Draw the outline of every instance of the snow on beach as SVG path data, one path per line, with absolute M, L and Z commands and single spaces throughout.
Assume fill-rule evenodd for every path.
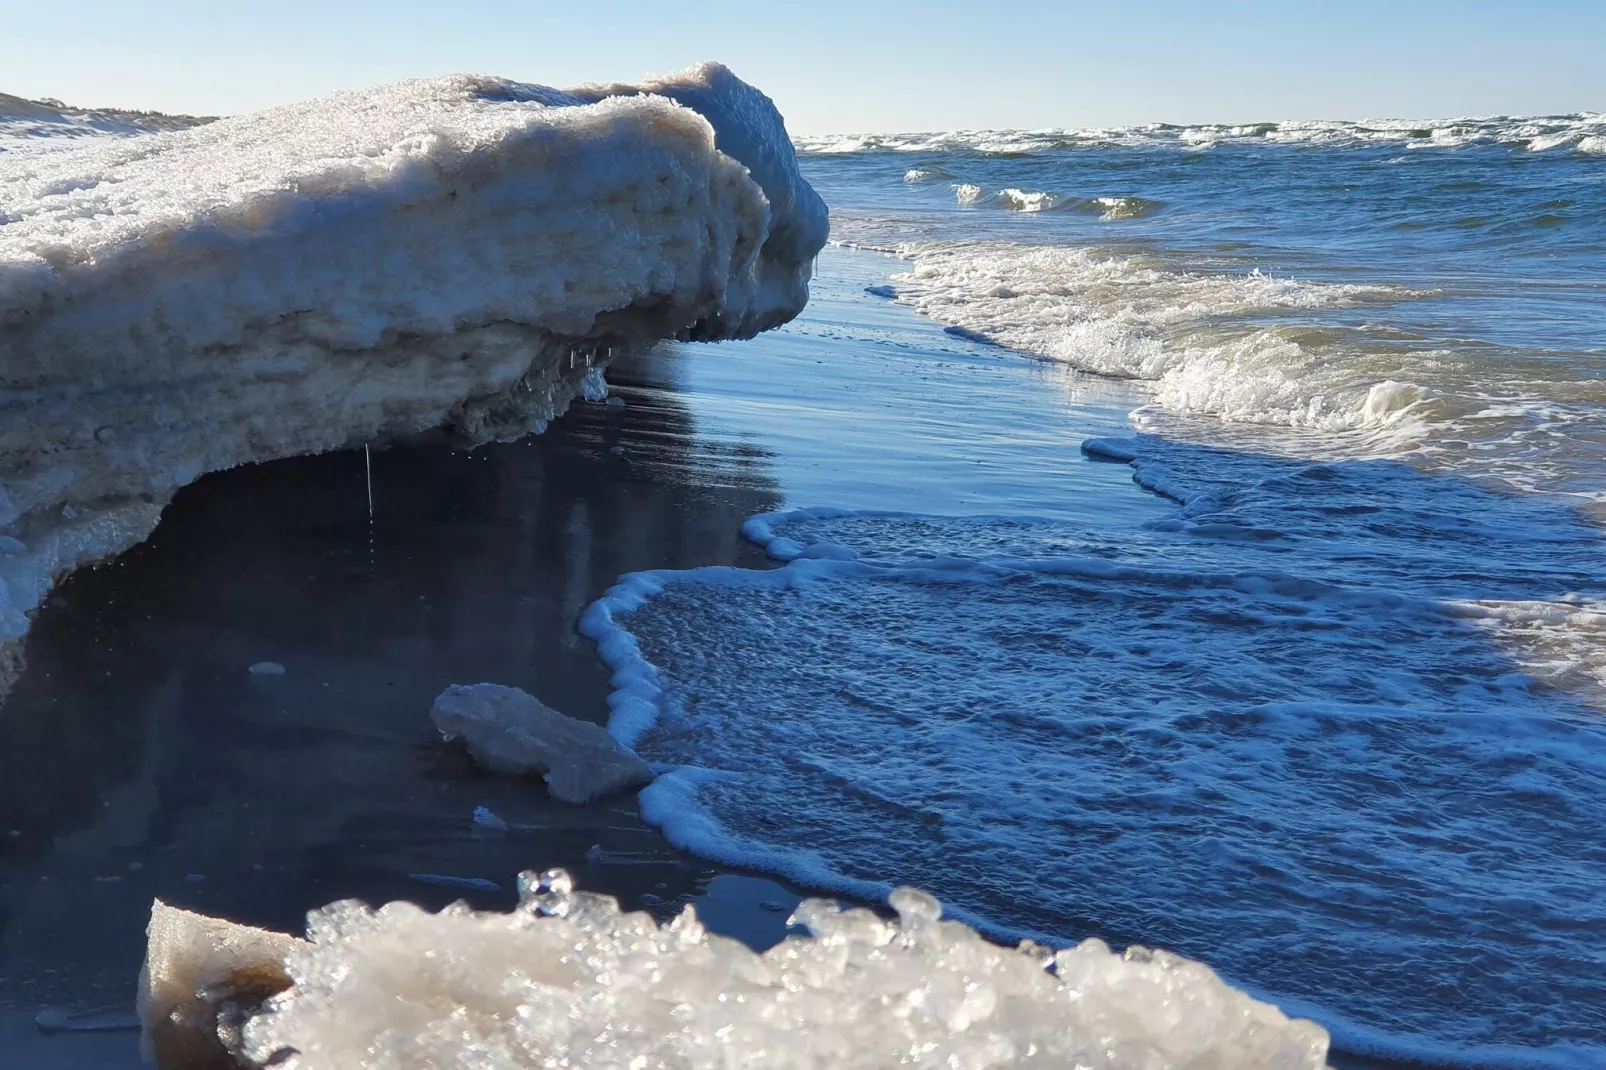
M 72 107 L 55 100 L 28 100 L 0 92 L 0 153 L 64 147 L 78 143 L 81 139 L 135 135 L 184 129 L 210 122 L 213 118 L 113 109 L 93 109 Z
M 150 531 L 171 492 L 211 470 L 403 437 L 444 427 L 471 442 L 541 430 L 577 392 L 603 390 L 597 371 L 619 350 L 674 336 L 705 340 L 747 337 L 791 319 L 805 305 L 813 257 L 827 238 L 826 206 L 799 175 L 781 118 L 767 98 L 715 63 L 645 84 L 560 90 L 474 75 L 415 80 L 148 136 L 93 139 L 69 150 L 0 152 L 0 645 L 19 639 L 55 576 L 134 544 Z

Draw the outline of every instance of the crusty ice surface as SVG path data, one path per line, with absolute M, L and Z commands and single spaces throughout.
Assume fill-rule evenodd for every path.
M 560 714 L 518 688 L 484 683 L 449 686 L 434 702 L 431 715 L 435 725 L 446 739 L 463 739 L 476 763 L 492 771 L 513 774 L 542 774 L 552 796 L 579 805 L 612 793 L 642 787 L 653 779 L 652 771 L 639 757 L 622 747 L 603 727 Z
M 1118 956 L 1096 939 L 1056 953 L 1029 944 L 1013 950 L 987 943 L 962 923 L 941 920 L 937 901 L 910 889 L 893 893 L 897 922 L 822 900 L 806 901 L 793 918 L 812 934 L 793 936 L 763 954 L 704 930 L 691 908 L 662 928 L 646 913 L 621 913 L 611 898 L 572 892 L 566 873 L 521 877 L 521 905 L 509 914 L 475 912 L 458 903 L 434 915 L 402 901 L 375 910 L 351 900 L 309 914 L 308 943 L 285 961 L 294 983 L 245 1026 L 246 1055 L 288 1070 L 423 1070 L 427 1068 L 680 1068 L 1077 1067 L 1087 1070 L 1317 1070 L 1325 1065 L 1327 1033 L 1225 985 L 1206 966 L 1162 952 L 1135 948 Z
M 766 97 L 714 63 L 647 85 L 566 92 L 489 77 L 447 76 L 352 92 L 172 132 L 84 140 L 69 150 L 0 152 L 0 537 L 0 643 L 20 637 L 54 575 L 143 538 L 170 493 L 206 472 L 258 461 L 392 439 L 446 426 L 467 441 L 515 437 L 543 427 L 616 351 L 667 337 L 738 338 L 781 324 L 803 308 L 813 256 L 826 237 L 826 207 L 799 176 L 780 116 Z
M 0 153 L 8 151 L 32 151 L 69 146 L 84 138 L 128 136 L 187 128 L 209 122 L 209 118 L 115 109 L 73 107 L 54 100 L 28 100 L 0 92 Z
M 213 1035 L 216 1005 L 207 999 L 226 999 L 228 987 L 249 984 L 279 988 L 285 983 L 283 961 L 304 944 L 300 939 L 186 911 L 155 900 L 147 932 L 147 955 L 140 976 L 136 1000 L 142 1028 L 142 1050 L 148 1060 L 171 1050 L 176 1035 L 179 1043 Z

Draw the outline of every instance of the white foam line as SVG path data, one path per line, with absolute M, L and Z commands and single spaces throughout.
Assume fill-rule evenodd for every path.
M 770 571 L 719 566 L 627 574 L 584 613 L 579 630 L 597 642 L 599 655 L 612 670 L 609 731 L 624 745 L 634 747 L 663 714 L 666 687 L 662 676 L 619 620 L 674 583 L 786 587 L 813 579 L 867 577 L 993 581 L 1001 570 L 1028 569 L 1120 580 L 1234 586 L 1263 593 L 1310 597 L 1313 593 L 1448 616 L 1454 609 L 1437 602 L 1384 593 L 1352 592 L 1277 573 L 1209 574 L 1119 566 L 1097 558 L 1042 561 L 956 559 L 911 565 L 863 563 L 849 547 L 832 554 L 821 543 L 802 544 L 777 532 L 791 521 L 861 517 L 911 517 L 917 514 L 817 507 L 756 514 L 742 524 L 743 535 L 786 564 Z M 671 845 L 720 864 L 772 874 L 804 887 L 871 902 L 884 902 L 894 885 L 844 875 L 814 852 L 777 848 L 734 834 L 697 801 L 703 787 L 741 774 L 689 765 L 670 768 L 638 796 L 643 820 L 659 828 Z M 1486 1046 L 1471 1050 L 1431 1041 L 1401 1040 L 1304 1000 L 1282 998 L 1230 977 L 1225 979 L 1257 999 L 1276 1004 L 1286 1013 L 1312 1019 L 1331 1031 L 1336 1048 L 1353 1053 L 1470 1070 L 1583 1070 L 1598 1065 L 1599 1050 L 1569 1045 L 1540 1052 L 1508 1046 Z M 1061 947 L 1067 935 L 1004 928 L 970 912 L 949 907 L 945 912 L 1003 943 L 1027 939 Z M 1089 439 L 1083 450 L 1106 459 L 1140 465 L 1138 451 L 1119 439 Z M 1354 716 L 1366 719 L 1381 711 L 1356 706 Z

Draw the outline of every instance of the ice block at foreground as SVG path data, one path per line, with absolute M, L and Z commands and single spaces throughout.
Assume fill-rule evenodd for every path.
M 602 727 L 558 713 L 518 688 L 483 683 L 472 685 L 452 685 L 436 698 L 431 711 L 432 721 L 446 739 L 463 739 L 476 763 L 491 771 L 512 774 L 542 774 L 553 797 L 580 805 L 612 793 L 643 787 L 653 779 L 652 771 L 639 757 L 624 748 Z
M 138 983 L 137 1005 L 142 1028 L 141 1049 L 146 1059 L 166 1067 L 199 1068 L 234 1065 L 229 1053 L 239 1050 L 239 1030 L 245 1014 L 257 1010 L 265 999 L 291 985 L 284 964 L 288 956 L 305 944 L 301 939 L 185 911 L 155 900 L 147 932 L 147 956 Z
M 739 339 L 788 321 L 805 305 L 812 262 L 829 226 L 824 204 L 800 176 L 781 118 L 767 98 L 715 63 L 644 85 L 559 90 L 474 75 L 409 81 L 164 133 L 85 140 L 69 150 L 0 152 L 0 644 L 19 637 L 55 575 L 143 539 L 170 493 L 204 473 L 241 464 L 394 439 L 443 427 L 469 442 L 539 431 L 578 391 L 602 392 L 599 369 L 618 351 L 666 338 Z
M 893 893 L 896 922 L 820 899 L 804 902 L 792 919 L 811 934 L 792 936 L 763 954 L 704 930 L 691 908 L 664 927 L 644 913 L 622 913 L 611 898 L 573 892 L 566 873 L 522 876 L 520 904 L 510 913 L 476 912 L 459 903 L 433 915 L 402 901 L 373 910 L 355 901 L 337 902 L 308 915 L 308 943 L 294 947 L 281 962 L 294 984 L 266 1000 L 238 1033 L 244 1063 L 294 1070 L 421 1070 L 471 1066 L 485 1070 L 752 1067 L 767 1070 L 845 1070 L 903 1067 L 961 1070 L 1012 1067 L 1100 1070 L 1318 1070 L 1326 1064 L 1327 1033 L 1229 987 L 1202 964 L 1139 947 L 1117 956 L 1096 939 L 1056 953 L 1027 943 L 1013 950 L 988 943 L 962 923 L 941 920 L 937 901 L 911 889 Z

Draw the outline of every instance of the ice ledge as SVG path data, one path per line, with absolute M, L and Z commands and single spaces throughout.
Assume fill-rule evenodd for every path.
M 449 76 L 342 94 L 180 131 L 82 142 L 72 150 L 0 154 L 0 646 L 19 637 L 55 575 L 143 539 L 170 493 L 208 471 L 449 428 L 468 441 L 515 437 L 544 427 L 615 353 L 666 338 L 739 339 L 788 321 L 805 305 L 813 257 L 826 239 L 826 206 L 801 177 L 781 117 L 767 98 L 716 63 L 637 86 L 593 86 L 567 91 L 478 76 Z

